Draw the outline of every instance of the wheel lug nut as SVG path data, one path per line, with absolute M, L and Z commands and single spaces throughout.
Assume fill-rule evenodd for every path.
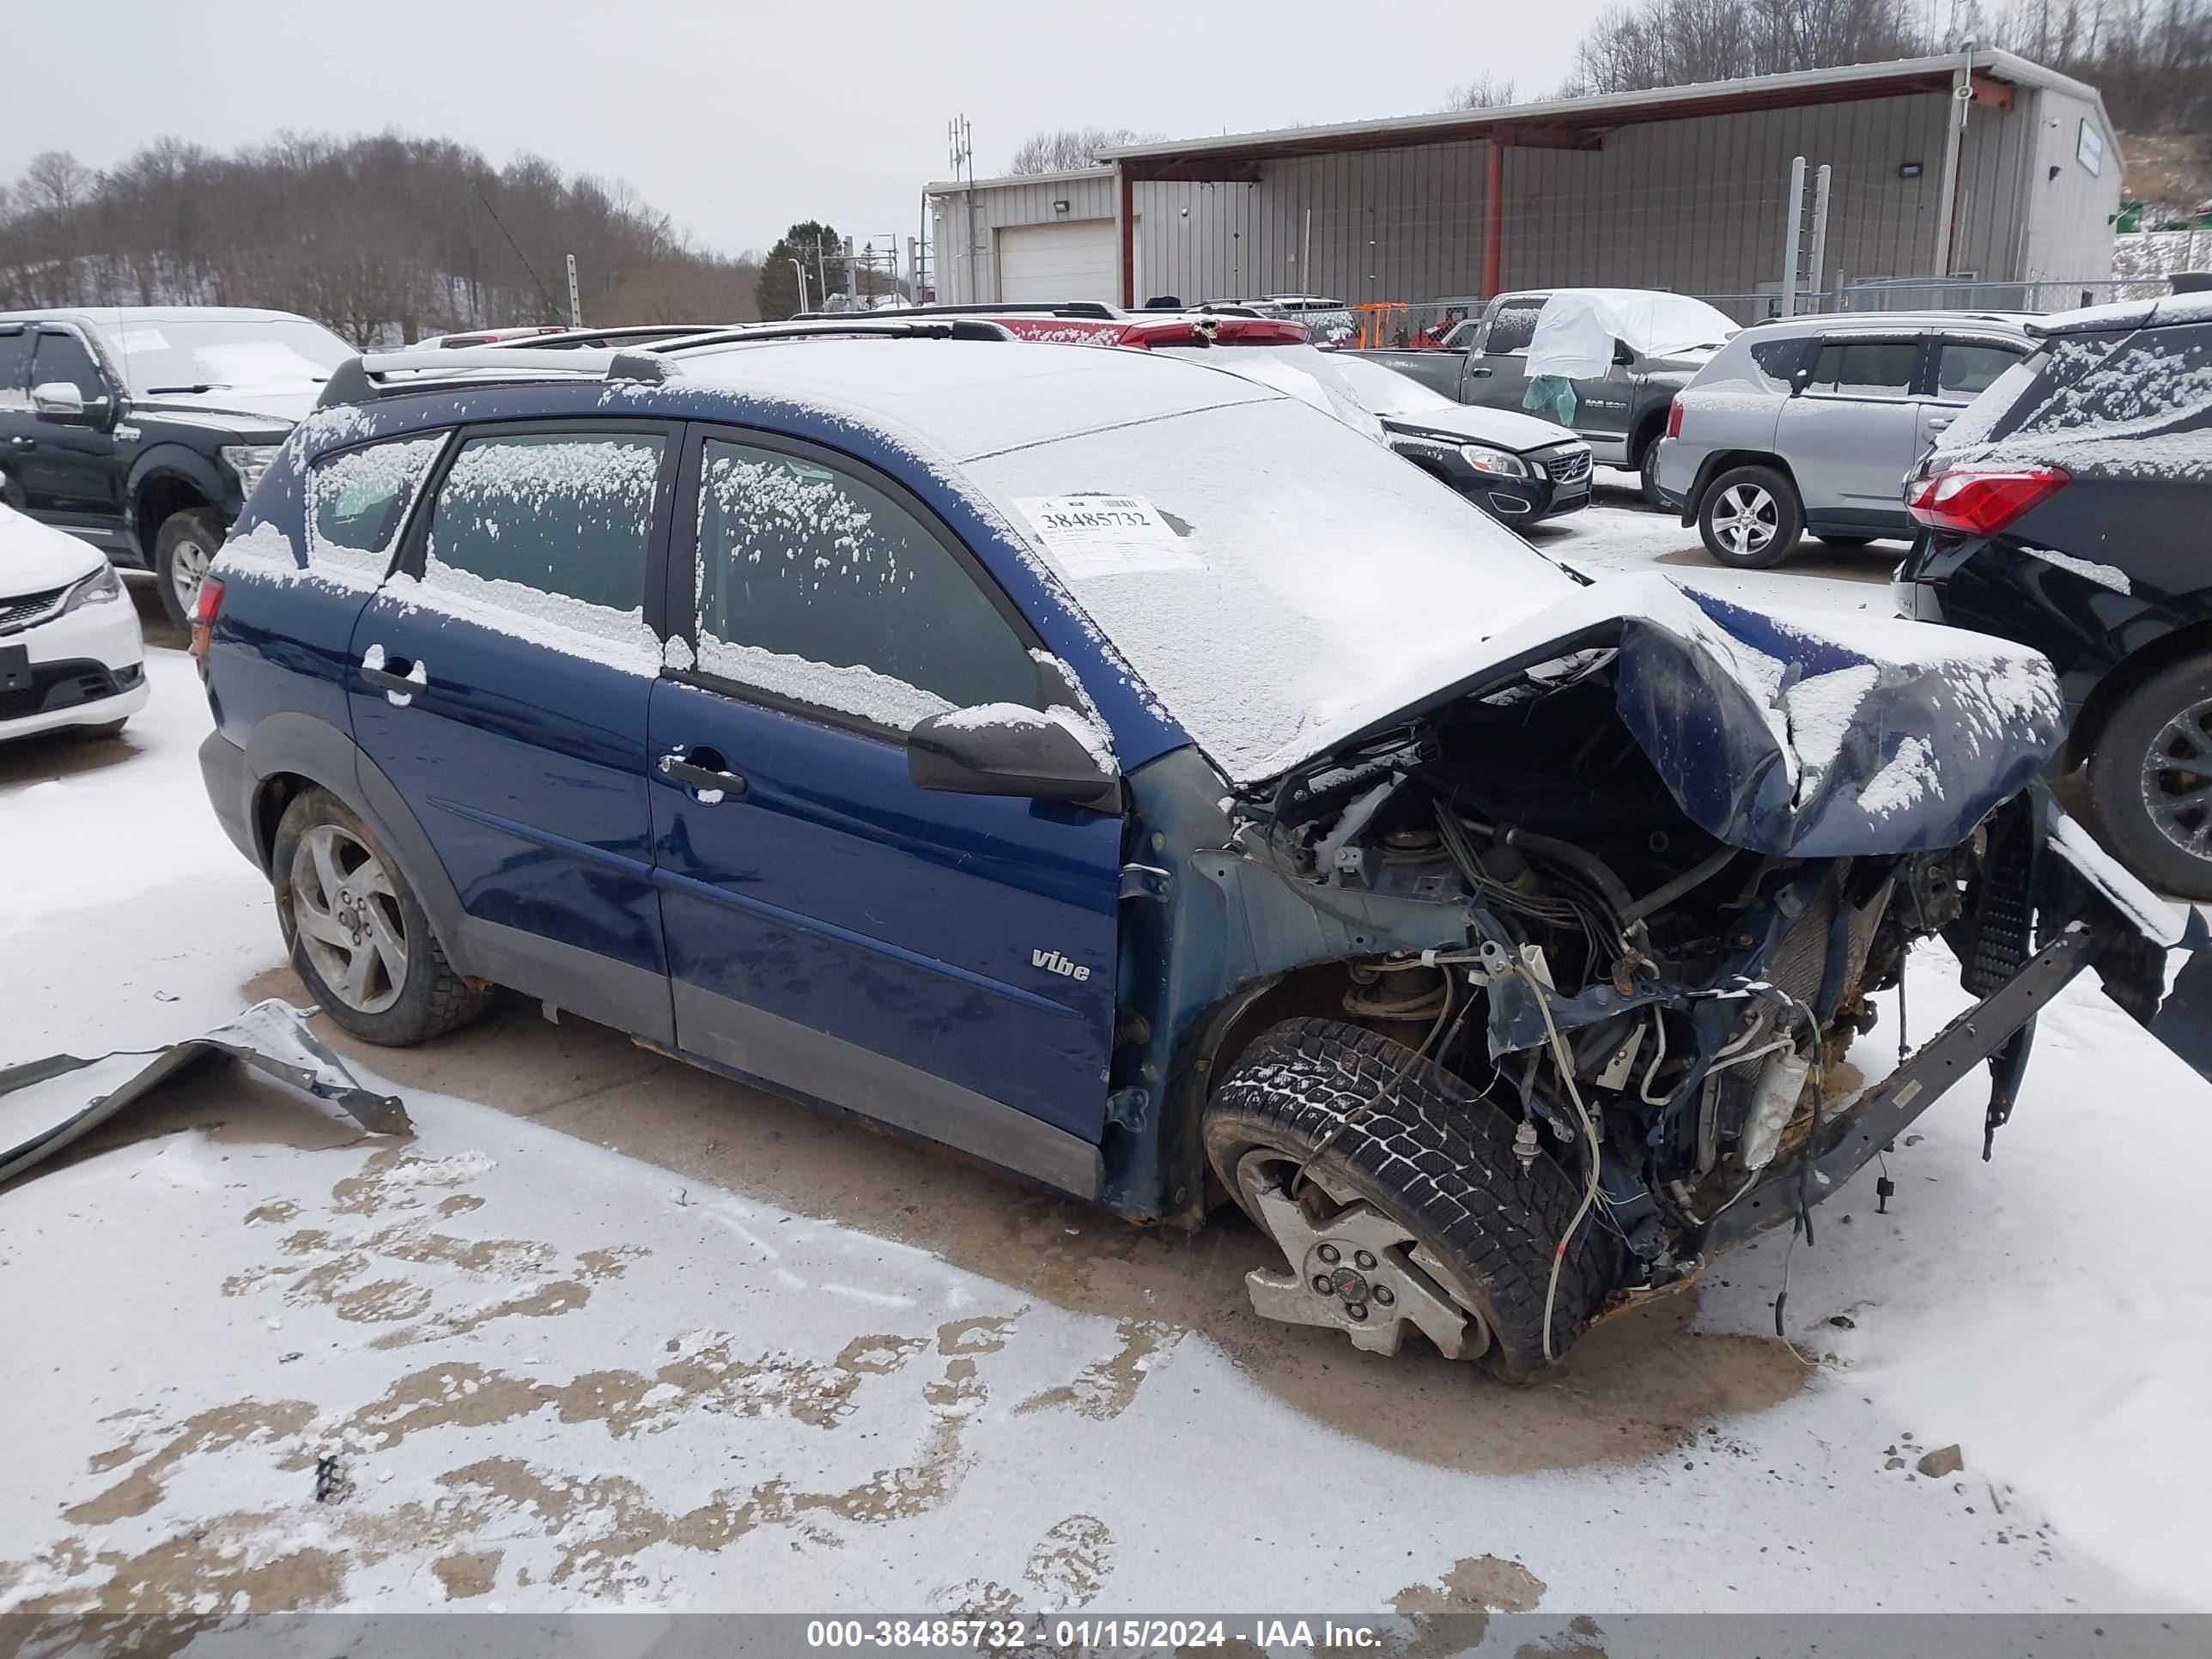
M 1327 1296 L 1333 1293 L 1333 1282 L 1327 1274 L 1316 1274 L 1311 1281 L 1313 1288 L 1317 1294 Z
M 1324 1243 L 1318 1248 L 1317 1254 L 1322 1261 L 1333 1265 L 1340 1261 L 1340 1254 L 1334 1245 Z
M 1371 1291 L 1372 1299 L 1378 1305 L 1387 1308 L 1392 1305 L 1395 1300 L 1394 1293 L 1386 1286 L 1376 1285 Z
M 1346 1310 L 1348 1316 L 1356 1321 L 1364 1320 L 1368 1314 L 1368 1308 L 1364 1303 L 1354 1303 L 1347 1304 Z
M 1376 1265 L 1376 1259 L 1372 1254 L 1364 1250 L 1359 1250 L 1355 1253 L 1354 1261 L 1356 1267 L 1364 1271 L 1371 1271 Z

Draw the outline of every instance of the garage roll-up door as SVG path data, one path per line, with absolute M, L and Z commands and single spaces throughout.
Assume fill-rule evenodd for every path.
M 1114 221 L 1104 219 L 1003 228 L 997 234 L 1000 301 L 1009 303 L 1081 300 L 1118 303 L 1118 245 Z

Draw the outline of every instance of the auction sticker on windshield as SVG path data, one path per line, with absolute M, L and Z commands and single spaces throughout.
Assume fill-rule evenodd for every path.
M 1159 570 L 1202 568 L 1203 561 L 1182 544 L 1175 531 L 1147 498 L 1132 496 L 1082 495 L 1061 497 L 1017 498 L 1015 504 L 1028 520 L 1055 567 L 1071 580 Z

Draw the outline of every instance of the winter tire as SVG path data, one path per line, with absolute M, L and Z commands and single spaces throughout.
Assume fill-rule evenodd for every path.
M 1756 569 L 1771 568 L 1790 556 L 1803 529 L 1803 505 L 1790 479 L 1772 467 L 1753 465 L 1732 469 L 1711 481 L 1700 502 L 1697 521 L 1705 546 L 1716 561 L 1730 568 Z
M 1658 475 L 1659 440 L 1656 436 L 1646 443 L 1638 459 L 1638 469 L 1639 475 L 1641 494 L 1646 504 L 1654 508 L 1663 510 L 1665 504 L 1659 491 Z
M 220 516 L 210 508 L 198 507 L 174 513 L 162 522 L 156 535 L 155 566 L 162 605 L 173 626 L 188 635 L 192 607 L 201 582 L 222 546 L 227 527 Z
M 2212 659 L 2200 657 L 2179 662 L 2159 672 L 2125 696 L 2106 722 L 2091 748 L 2087 768 L 2090 815 L 2107 846 L 2122 862 L 2155 889 L 2191 900 L 2212 900 Z
M 458 1027 L 479 1014 L 489 1001 L 489 988 L 474 988 L 453 970 L 422 907 L 400 870 L 365 823 L 335 796 L 311 787 L 290 803 L 279 823 L 270 864 L 281 925 L 295 969 L 324 1011 L 343 1028 L 368 1041 L 388 1046 L 410 1046 Z
M 1341 1329 L 1361 1349 L 1395 1353 L 1409 1325 L 1449 1357 L 1474 1358 L 1498 1376 L 1518 1382 L 1547 1364 L 1541 1328 L 1553 1252 L 1582 1203 L 1581 1177 L 1540 1151 L 1524 1166 L 1515 1152 L 1515 1120 L 1401 1042 L 1345 1022 L 1309 1018 L 1288 1020 L 1262 1033 L 1231 1067 L 1205 1109 L 1202 1136 L 1212 1168 L 1258 1225 L 1285 1252 L 1289 1273 L 1256 1270 L 1247 1278 L 1255 1310 L 1267 1316 Z M 1551 1314 L 1553 1357 L 1565 1352 L 1618 1279 L 1618 1247 L 1594 1210 L 1575 1231 L 1562 1264 Z

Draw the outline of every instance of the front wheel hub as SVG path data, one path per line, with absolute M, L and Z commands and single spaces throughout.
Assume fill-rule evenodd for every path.
M 1355 1192 L 1332 1188 L 1287 1155 L 1264 1149 L 1245 1154 L 1236 1173 L 1247 1206 L 1284 1252 L 1291 1272 L 1254 1269 L 1246 1279 L 1255 1312 L 1285 1322 L 1338 1328 L 1359 1349 L 1385 1355 L 1396 1354 L 1410 1324 L 1450 1358 L 1472 1358 L 1488 1346 L 1489 1333 L 1483 1321 L 1448 1291 L 1444 1269 L 1407 1229 Z

